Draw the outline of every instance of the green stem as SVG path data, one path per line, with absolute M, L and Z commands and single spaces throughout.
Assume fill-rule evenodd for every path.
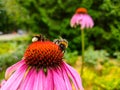
M 81 77 L 83 75 L 84 63 L 84 45 L 85 47 L 84 40 L 84 30 L 82 28 L 81 32 L 82 44 L 82 59 L 81 72 Z

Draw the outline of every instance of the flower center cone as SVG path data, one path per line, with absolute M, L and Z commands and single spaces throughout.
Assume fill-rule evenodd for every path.
M 44 68 L 49 67 L 55 67 L 60 65 L 62 61 L 63 55 L 63 54 L 59 46 L 50 41 L 43 41 L 45 42 L 41 41 L 36 41 L 38 42 L 34 42 L 31 44 L 29 46 L 26 50 L 24 55 L 25 61 L 27 65 L 37 67 L 35 68 L 40 68 L 44 67 L 42 68 L 46 67 Z
M 85 8 L 78 8 L 75 13 L 79 14 L 83 13 L 81 14 L 87 14 L 87 9 Z

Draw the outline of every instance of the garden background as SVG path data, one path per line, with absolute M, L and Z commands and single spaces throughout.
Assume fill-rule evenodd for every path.
M 86 90 L 120 90 L 120 34 L 120 0 L 64 0 L 0 0 L 0 79 L 1 81 L 4 77 L 4 73 L 7 67 L 8 67 L 21 59 L 27 46 L 31 43 L 32 36 L 36 34 L 40 34 L 40 33 L 44 35 L 51 40 L 61 37 L 67 39 L 69 43 L 69 45 L 65 53 L 65 57 L 66 62 L 73 66 L 80 74 L 81 64 L 81 34 L 80 27 L 75 28 L 71 28 L 70 25 L 70 20 L 73 15 L 78 7 L 83 7 L 87 9 L 89 14 L 93 19 L 95 24 L 93 28 L 85 30 L 85 65 L 84 72 L 82 76 L 83 80 L 83 85 L 85 89 Z M 11 35 L 15 36 L 14 37 L 10 39 Z M 7 37 L 3 38 L 1 38 L 5 35 Z

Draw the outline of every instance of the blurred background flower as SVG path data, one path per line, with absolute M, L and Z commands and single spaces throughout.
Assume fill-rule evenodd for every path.
M 75 27 L 79 25 L 80 25 L 81 30 L 83 30 L 85 28 L 92 28 L 94 24 L 94 23 L 91 16 L 88 14 L 87 9 L 83 8 L 78 8 L 75 13 L 71 19 L 70 23 L 71 27 Z
M 94 23 L 92 19 L 87 13 L 87 9 L 85 8 L 78 8 L 75 13 L 71 19 L 70 23 L 71 27 L 73 27 L 80 26 L 81 34 L 82 46 L 81 44 L 82 48 L 82 58 L 81 71 L 81 77 L 83 75 L 84 63 L 84 54 L 85 50 L 83 49 L 85 49 L 84 36 L 84 31 L 82 31 L 86 28 L 92 28 L 94 24 Z

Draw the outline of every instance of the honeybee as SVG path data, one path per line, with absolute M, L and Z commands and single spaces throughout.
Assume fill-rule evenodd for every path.
M 44 36 L 41 34 L 33 36 L 32 41 L 32 42 L 41 41 L 45 41 L 46 40 Z
M 64 53 L 66 48 L 68 47 L 68 41 L 65 39 L 61 38 L 59 39 L 55 39 L 53 42 L 58 45 L 63 52 Z

